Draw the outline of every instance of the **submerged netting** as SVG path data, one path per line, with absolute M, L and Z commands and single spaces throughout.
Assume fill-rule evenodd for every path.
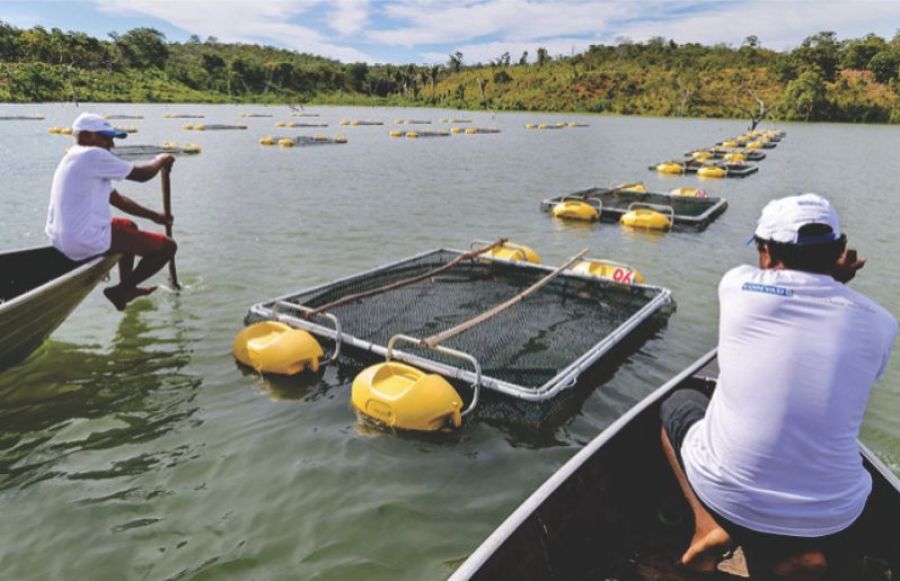
M 602 190 L 598 189 L 596 194 L 588 197 L 600 199 L 604 210 L 617 210 L 626 211 L 629 205 L 636 202 L 671 206 L 677 216 L 699 217 L 719 202 L 719 198 L 699 198 L 676 196 L 671 196 L 660 194 L 626 191 L 622 191 L 606 193 Z
M 444 345 L 471 354 L 479 360 L 485 375 L 528 388 L 539 388 L 630 318 L 663 290 L 654 288 L 642 288 L 611 284 L 605 281 L 557 277 L 541 290 L 493 318 L 447 341 Z M 495 263 L 465 261 L 451 269 L 421 282 L 365 298 L 328 310 L 340 319 L 345 334 L 383 346 L 397 333 L 423 338 L 457 325 L 513 297 L 546 275 L 547 271 Z M 292 296 L 289 301 L 314 308 L 348 295 L 379 287 L 422 274 L 457 258 L 457 252 L 439 251 L 352 281 L 337 283 L 321 290 Z M 412 347 L 405 343 L 397 347 L 455 367 L 468 369 L 467 363 L 429 351 Z

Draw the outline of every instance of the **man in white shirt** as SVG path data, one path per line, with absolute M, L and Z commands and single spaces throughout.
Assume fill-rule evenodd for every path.
M 138 286 L 161 269 L 175 254 L 177 246 L 174 240 L 161 234 L 139 230 L 133 221 L 122 218 L 111 218 L 110 204 L 127 214 L 148 219 L 162 225 L 172 224 L 173 217 L 150 210 L 118 192 L 111 183 L 124 179 L 141 182 L 151 180 L 162 168 L 169 172 L 174 162 L 174 156 L 161 154 L 148 164 L 134 165 L 118 158 L 109 151 L 113 146 L 113 139 L 127 136 L 126 132 L 115 130 L 105 118 L 85 112 L 73 122 L 73 132 L 78 144 L 71 148 L 61 161 L 54 175 L 45 231 L 54 246 L 71 260 L 80 261 L 105 253 L 122 254 L 119 264 L 120 283 L 104 290 L 105 295 L 120 312 L 134 299 L 151 293 L 157 288 Z M 134 262 L 136 255 L 143 258 L 135 269 Z
M 862 513 L 873 484 L 859 453 L 857 439 L 871 388 L 886 368 L 897 330 L 896 318 L 872 300 L 844 285 L 866 262 L 846 247 L 846 236 L 841 234 L 837 213 L 827 200 L 812 193 L 772 201 L 764 208 L 754 234 L 760 267 L 740 266 L 726 273 L 720 284 L 719 381 L 711 399 L 694 390 L 678 390 L 661 406 L 663 447 L 695 516 L 695 533 L 681 563 L 700 570 L 712 571 L 716 557 L 735 542 L 742 546 L 752 573 L 792 579 L 818 579 L 824 575 L 831 561 L 840 554 L 843 535 Z

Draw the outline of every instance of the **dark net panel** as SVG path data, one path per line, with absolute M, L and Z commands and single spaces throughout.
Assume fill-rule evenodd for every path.
M 604 208 L 612 208 L 625 210 L 630 204 L 635 202 L 657 204 L 671 206 L 676 215 L 694 217 L 700 216 L 718 202 L 718 199 L 683 197 L 685 196 L 671 196 L 659 194 L 621 191 L 597 196 L 601 199 Z
M 614 285 L 604 282 L 559 277 L 539 291 L 493 318 L 447 341 L 444 345 L 469 353 L 478 359 L 485 375 L 529 388 L 541 386 L 608 335 L 650 301 L 660 291 Z M 543 277 L 547 272 L 514 266 L 466 261 L 425 281 L 369 297 L 329 310 L 340 319 L 345 333 L 385 347 L 391 336 L 399 333 L 424 338 L 459 324 L 513 297 Z M 320 306 L 342 297 L 424 273 L 453 259 L 456 254 L 441 252 L 352 282 L 344 283 L 320 292 L 292 297 L 292 301 L 312 307 Z M 466 362 L 402 344 L 398 347 L 458 367 L 468 367 Z

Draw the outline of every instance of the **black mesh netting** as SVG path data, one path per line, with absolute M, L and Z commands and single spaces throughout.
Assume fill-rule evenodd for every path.
M 584 280 L 560 276 L 538 291 L 495 317 L 447 341 L 443 345 L 469 353 L 478 359 L 485 375 L 528 388 L 538 388 L 603 339 L 654 298 L 662 290 L 618 285 L 599 280 Z M 345 333 L 384 347 L 392 336 L 399 333 L 425 338 L 463 322 L 513 297 L 546 275 L 547 271 L 494 263 L 465 261 L 451 269 L 420 282 L 329 309 L 340 320 Z M 448 262 L 459 255 L 448 251 L 440 251 L 355 280 L 337 283 L 319 291 L 292 296 L 289 301 L 315 308 L 349 295 L 419 275 Z M 458 367 L 467 368 L 467 363 L 402 343 L 397 347 Z
M 603 210 L 616 209 L 625 211 L 631 203 L 638 202 L 671 206 L 677 216 L 699 217 L 719 202 L 719 198 L 697 198 L 649 193 L 623 191 L 606 193 L 599 189 L 597 194 L 591 196 L 602 200 Z

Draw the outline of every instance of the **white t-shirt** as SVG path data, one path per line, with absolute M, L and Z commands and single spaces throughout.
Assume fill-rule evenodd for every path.
M 109 201 L 110 194 L 113 190 L 112 180 L 122 180 L 132 171 L 133 165 L 118 158 L 103 148 L 75 145 L 62 159 L 54 175 L 45 231 L 54 246 L 72 260 L 81 260 L 104 253 L 110 248 L 111 216 Z
M 715 511 L 735 523 L 755 531 L 801 537 L 818 537 L 842 531 L 860 515 L 871 490 L 871 477 L 863 467 L 857 440 L 871 388 L 885 370 L 898 329 L 894 316 L 873 301 L 828 276 L 789 270 L 765 270 L 743 265 L 728 272 L 720 283 L 719 381 L 704 419 L 691 427 L 681 448 L 686 474 L 698 497 Z

